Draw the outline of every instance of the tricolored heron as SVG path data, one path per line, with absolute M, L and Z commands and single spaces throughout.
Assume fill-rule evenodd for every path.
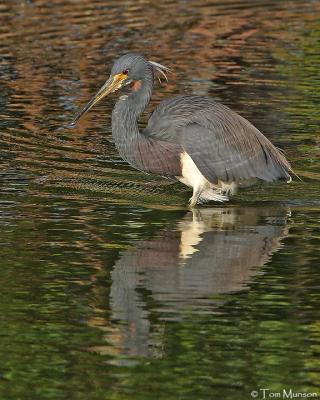
M 209 201 L 226 202 L 238 184 L 248 180 L 257 179 L 270 182 L 281 180 L 291 182 L 290 165 L 283 154 L 256 128 L 248 121 L 227 107 L 209 97 L 199 96 L 178 96 L 161 102 L 152 114 L 145 129 L 139 131 L 137 122 L 150 100 L 152 92 L 155 73 L 160 73 L 166 77 L 167 67 L 152 61 L 148 61 L 145 57 L 135 54 L 126 54 L 115 61 L 109 78 L 98 92 L 75 118 L 73 125 L 92 107 L 105 96 L 122 88 L 130 86 L 130 93 L 120 97 L 116 104 L 112 113 L 112 134 L 120 156 L 137 169 L 149 173 L 153 173 L 178 180 L 193 189 L 193 194 L 190 200 L 191 207 Z

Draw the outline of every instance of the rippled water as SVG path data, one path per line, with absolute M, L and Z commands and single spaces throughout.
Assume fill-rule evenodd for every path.
M 16 399 L 250 399 L 252 391 L 267 388 L 274 392 L 284 389 L 320 393 L 320 319 L 319 228 L 320 220 L 319 125 L 320 83 L 319 73 L 320 1 L 116 1 L 14 1 L 0 3 L 0 281 L 1 285 L 0 310 L 0 399 Z M 128 51 L 138 52 L 171 67 L 173 71 L 168 84 L 157 84 L 149 111 L 162 99 L 179 93 L 208 94 L 230 106 L 252 122 L 285 151 L 301 181 L 297 179 L 290 185 L 260 185 L 241 190 L 229 206 L 208 207 L 188 212 L 186 205 L 190 193 L 184 187 L 131 169 L 119 157 L 112 141 L 110 119 L 114 98 L 100 104 L 72 131 L 62 128 L 104 81 L 115 58 Z

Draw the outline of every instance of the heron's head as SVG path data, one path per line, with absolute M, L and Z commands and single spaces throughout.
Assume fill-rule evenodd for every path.
M 150 61 L 140 55 L 130 53 L 123 56 L 116 60 L 113 65 L 110 76 L 105 83 L 97 93 L 86 105 L 76 117 L 71 125 L 75 125 L 78 120 L 97 103 L 103 98 L 109 94 L 131 85 L 133 91 L 138 91 L 141 87 L 142 80 L 153 80 L 154 73 L 160 73 L 167 81 L 166 73 L 170 69 L 153 61 Z

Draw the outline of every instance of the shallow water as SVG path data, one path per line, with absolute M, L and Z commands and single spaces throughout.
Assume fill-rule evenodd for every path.
M 320 322 L 319 226 L 320 220 L 319 125 L 320 80 L 319 76 L 320 2 L 316 1 L 116 1 L 16 1 L 0 4 L 0 267 L 1 298 L 0 399 L 206 399 L 212 398 L 249 399 L 251 391 L 266 388 L 275 393 L 284 389 L 320 393 Z M 178 93 L 208 94 L 225 103 L 251 121 L 285 152 L 302 181 L 295 179 L 291 185 L 260 185 L 240 190 L 230 205 L 207 207 L 189 212 L 186 206 L 190 192 L 180 185 L 132 170 L 119 157 L 112 142 L 110 120 L 114 97 L 100 104 L 71 131 L 63 128 L 105 80 L 113 59 L 128 51 L 140 52 L 173 69 L 168 84 L 156 84 L 150 110 L 162 99 Z

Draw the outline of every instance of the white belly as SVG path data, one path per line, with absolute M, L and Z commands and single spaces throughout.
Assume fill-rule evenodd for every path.
M 177 177 L 179 181 L 188 186 L 194 188 L 201 188 L 210 187 L 210 184 L 206 178 L 202 174 L 190 156 L 185 152 L 181 154 L 180 161 L 181 159 L 182 172 L 181 176 Z
M 229 200 L 227 193 L 232 191 L 235 184 L 231 183 L 227 183 L 219 181 L 217 184 L 213 184 L 208 181 L 200 171 L 190 156 L 185 152 L 183 152 L 180 157 L 181 163 L 181 167 L 182 171 L 181 176 L 176 177 L 180 182 L 188 186 L 193 188 L 193 195 L 190 200 L 190 205 L 193 206 L 200 202 L 200 204 L 207 201 L 224 202 Z

